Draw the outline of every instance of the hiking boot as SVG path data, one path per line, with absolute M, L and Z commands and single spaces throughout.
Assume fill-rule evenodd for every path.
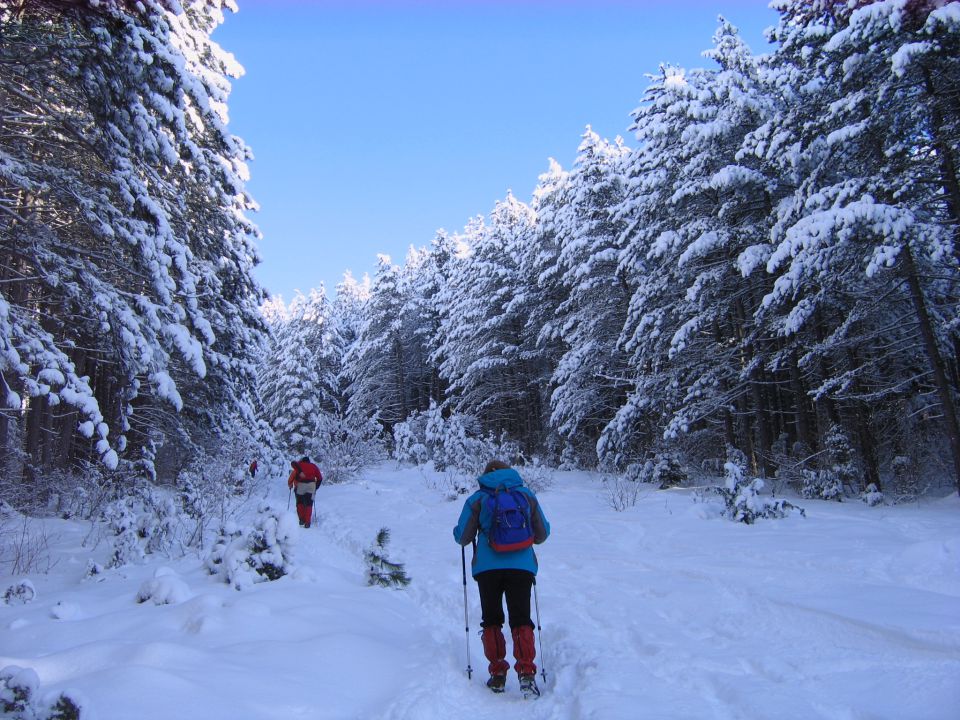
M 486 684 L 491 691 L 495 693 L 503 693 L 505 690 L 506 675 L 491 675 Z
M 541 695 L 535 679 L 535 675 L 520 675 L 520 689 L 525 699 L 537 698 Z

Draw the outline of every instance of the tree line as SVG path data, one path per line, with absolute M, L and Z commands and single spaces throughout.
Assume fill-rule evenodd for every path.
M 585 131 L 572 169 L 551 164 L 528 204 L 510 195 L 456 233 L 439 232 L 429 247 L 411 251 L 401 266 L 384 257 L 366 288 L 349 278 L 332 303 L 321 292 L 294 305 L 311 304 L 331 339 L 303 345 L 327 353 L 328 381 L 312 406 L 367 420 L 373 416 L 388 431 L 432 407 L 474 419 L 478 434 L 513 437 L 526 457 L 537 455 L 583 467 L 642 468 L 650 463 L 711 467 L 734 451 L 744 457 L 758 477 L 793 477 L 833 495 L 838 478 L 824 468 L 846 468 L 841 484 L 880 489 L 887 480 L 906 483 L 934 471 L 960 485 L 960 430 L 957 419 L 960 180 L 957 170 L 960 123 L 960 14 L 957 3 L 890 0 L 856 3 L 783 1 L 770 36 L 774 51 L 756 56 L 722 18 L 707 55 L 713 68 L 689 70 L 665 65 L 650 77 L 641 105 L 632 114 L 633 149 Z
M 398 264 L 383 256 L 372 281 L 345 280 L 330 299 L 322 288 L 289 304 L 268 303 L 252 275 L 258 237 L 244 185 L 248 150 L 225 126 L 231 61 L 209 37 L 228 3 L 218 0 L 102 1 L 98 3 L 0 2 L 0 459 L 9 478 L 92 463 L 167 480 L 198 454 L 229 446 L 307 453 L 405 432 L 423 415 L 456 418 L 458 431 L 511 444 L 520 458 L 675 478 L 677 467 L 708 468 L 737 453 L 757 476 L 795 478 L 827 497 L 838 481 L 865 489 L 938 472 L 960 485 L 958 286 L 960 255 L 960 10 L 945 0 L 780 0 L 767 54 L 751 52 L 732 25 L 721 19 L 704 69 L 658 68 L 632 117 L 630 145 L 585 131 L 571 169 L 551 162 L 528 203 L 510 195 L 457 232 L 441 232 Z

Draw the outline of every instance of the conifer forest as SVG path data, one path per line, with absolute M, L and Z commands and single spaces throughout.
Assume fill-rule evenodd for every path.
M 736 457 L 750 474 L 809 497 L 922 493 L 926 485 L 960 490 L 960 3 L 941 0 L 774 0 L 779 17 L 766 48 L 747 48 L 734 26 L 721 18 L 700 69 L 650 67 L 622 141 L 584 130 L 571 168 L 547 162 L 532 198 L 505 197 L 455 230 L 437 232 L 398 264 L 382 255 L 376 274 L 284 301 L 269 297 L 254 276 L 260 242 L 255 200 L 245 188 L 251 151 L 230 129 L 226 117 L 235 62 L 210 36 L 229 16 L 233 0 L 0 0 L 0 499 L 24 513 L 48 510 L 67 477 L 91 506 L 144 484 L 177 487 L 187 503 L 199 484 L 260 459 L 263 468 L 301 454 L 316 457 L 331 481 L 346 478 L 377 457 L 479 469 L 491 455 L 528 465 L 601 470 L 661 486 L 692 485 Z

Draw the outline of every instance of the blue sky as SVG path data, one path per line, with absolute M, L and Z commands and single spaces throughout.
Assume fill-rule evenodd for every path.
M 738 26 L 755 52 L 767 52 L 762 30 L 777 21 L 766 0 L 592 0 L 472 0 L 379 0 L 238 0 L 239 14 L 229 14 L 213 37 L 247 69 L 233 84 L 229 126 L 254 149 L 249 189 L 262 208 L 253 217 L 264 234 L 257 276 L 269 291 L 290 301 L 296 288 L 305 292 L 324 283 L 330 295 L 348 268 L 357 277 L 374 272 L 378 252 L 401 264 L 409 246 L 428 246 L 438 227 L 457 232 L 475 215 L 485 214 L 510 191 L 527 202 L 551 157 L 569 168 L 586 125 L 605 137 L 622 136 L 630 147 L 629 116 L 661 61 L 691 67 L 710 65 L 699 53 L 708 48 L 720 14 Z

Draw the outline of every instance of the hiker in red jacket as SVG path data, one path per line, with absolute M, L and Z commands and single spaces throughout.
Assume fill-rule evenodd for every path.
M 292 470 L 288 480 L 288 487 L 294 490 L 296 497 L 297 513 L 301 527 L 310 528 L 315 494 L 317 487 L 322 483 L 322 475 L 318 467 L 310 461 L 309 457 L 305 456 L 299 461 L 291 461 Z

